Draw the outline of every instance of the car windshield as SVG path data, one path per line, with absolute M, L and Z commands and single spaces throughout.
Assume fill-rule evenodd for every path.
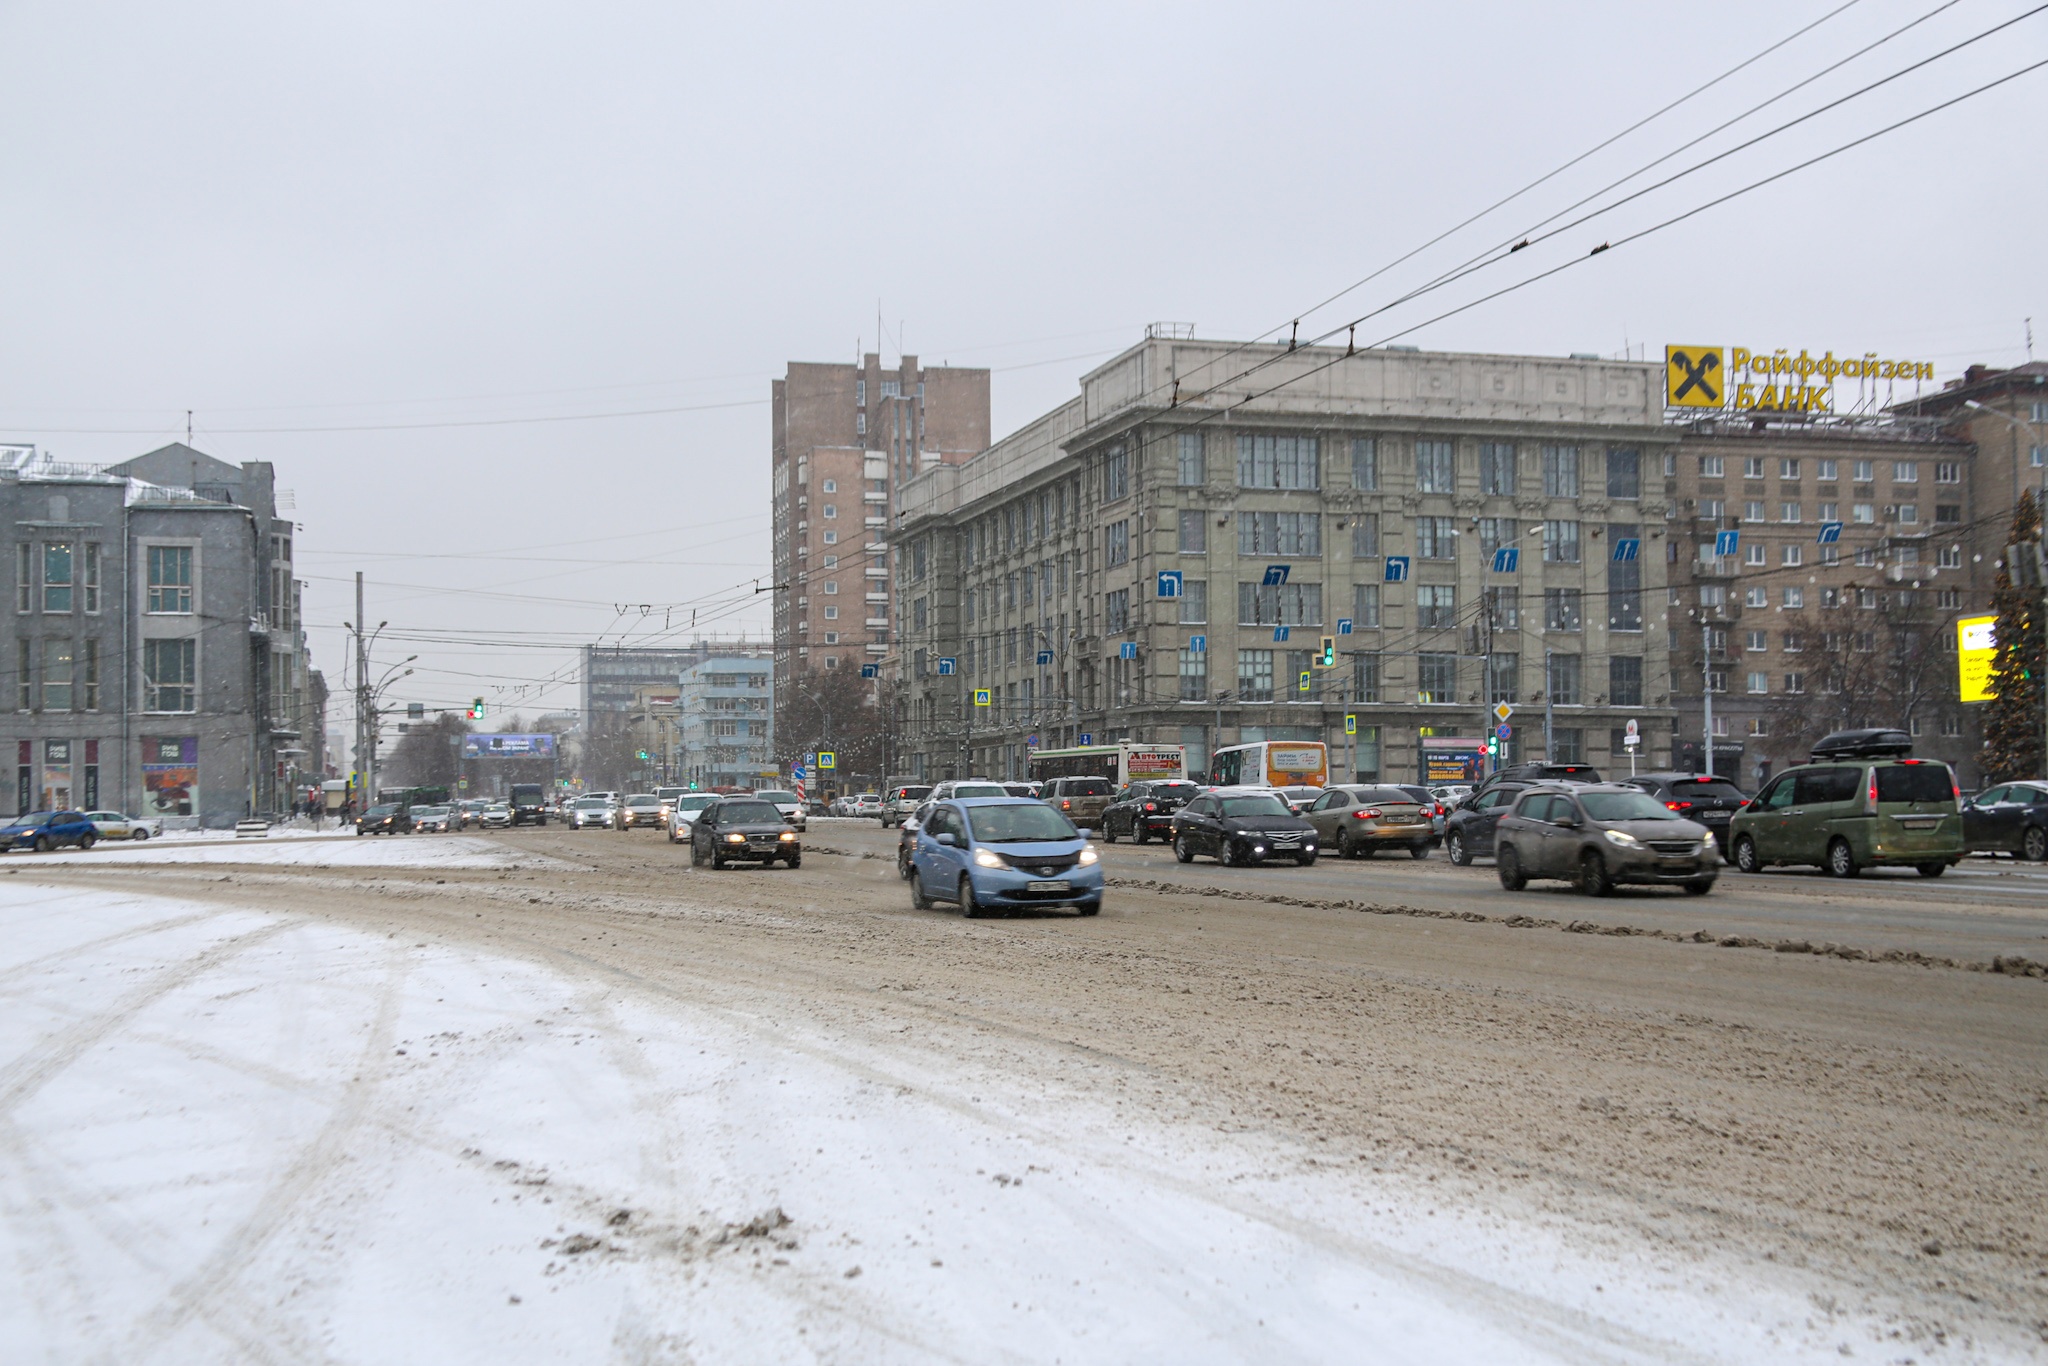
M 788 804 L 795 804 L 798 800 L 793 792 L 778 790 L 765 790 L 754 793 L 756 798 L 773 803 Z
M 585 798 L 577 801 L 575 805 L 576 809 L 589 810 L 606 808 L 609 804 L 605 799 L 597 798 Z
M 928 796 L 932 789 L 928 786 L 910 786 L 896 789 L 894 794 L 897 799 L 906 800 L 920 800 Z
M 366 814 L 370 816 L 387 816 L 393 814 L 397 808 L 390 805 L 381 805 L 370 808 Z
M 974 838 L 986 844 L 1057 841 L 1079 839 L 1078 829 L 1067 818 L 1053 808 L 1034 802 L 998 806 L 970 808 L 967 815 Z
M 1004 797 L 1010 795 L 1002 785 L 993 783 L 958 783 L 954 788 L 951 795 L 957 798 Z
M 721 821 L 729 823 L 778 822 L 782 820 L 781 813 L 769 802 L 761 800 L 730 801 L 721 806 L 719 813 Z
M 26 814 L 17 818 L 14 825 L 30 827 L 39 826 L 47 824 L 51 818 L 51 813 L 45 812 Z
M 628 798 L 626 805 L 641 808 L 650 807 L 658 807 L 661 799 L 651 794 L 638 794 Z
M 506 803 L 502 802 L 495 802 L 490 804 L 485 808 L 487 812 L 505 812 L 509 809 Z
M 1589 817 L 1597 821 L 1676 820 L 1680 818 L 1661 802 L 1643 792 L 1624 793 L 1586 793 L 1581 795 L 1580 801 Z
M 1230 797 L 1223 799 L 1223 815 L 1234 817 L 1283 816 L 1291 814 L 1286 806 L 1278 797 L 1261 795 Z
M 698 794 L 678 798 L 675 804 L 675 809 L 679 811 L 700 811 L 717 798 L 715 796 Z

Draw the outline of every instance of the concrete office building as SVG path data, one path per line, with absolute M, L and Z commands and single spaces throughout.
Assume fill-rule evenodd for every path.
M 630 717 L 644 710 L 642 704 L 650 689 L 657 694 L 673 694 L 680 673 L 719 652 L 749 653 L 762 648 L 760 643 L 751 644 L 744 638 L 730 640 L 695 636 L 687 646 L 655 647 L 592 644 L 582 647 L 581 668 L 582 724 L 602 731 L 608 723 L 631 725 Z
M 758 654 L 718 654 L 691 666 L 680 674 L 675 711 L 678 741 L 676 779 L 705 790 L 721 787 L 752 788 L 778 779 L 774 748 L 775 690 L 772 655 Z
M 804 672 L 882 662 L 897 649 L 898 602 L 887 549 L 888 531 L 902 485 L 921 471 L 963 461 L 990 445 L 989 373 L 982 369 L 922 366 L 913 355 L 886 369 L 874 353 L 857 365 L 792 363 L 772 387 L 772 482 L 774 591 L 774 673 L 782 690 Z
M 1674 711 L 1666 634 L 1668 482 L 1680 434 L 1663 423 L 1661 365 L 1612 361 L 1229 344 L 1155 333 L 1081 379 L 1081 395 L 969 460 L 924 468 L 903 487 L 893 538 L 911 765 L 925 775 L 1021 776 L 1027 747 L 1122 738 L 1187 744 L 1193 756 L 1248 739 L 1316 738 L 1332 745 L 1333 775 L 1409 781 L 1475 765 L 1500 700 L 1515 707 L 1507 756 L 1552 754 L 1626 768 L 1619 738 L 1637 720 L 1650 766 L 1670 762 Z M 1335 636 L 1340 667 L 1313 667 L 1320 636 Z M 1178 575 L 1179 596 L 1160 596 L 1161 574 Z M 1344 715 L 1359 723 L 1347 750 Z
M 292 569 L 293 522 L 279 518 L 272 466 L 262 461 L 232 466 L 181 443 L 103 469 L 55 462 L 26 447 L 0 448 L 0 516 L 14 544 L 5 559 L 16 623 L 9 653 L 13 704 L 4 735 L 17 759 L 11 808 L 115 807 L 162 816 L 172 825 L 225 826 L 248 814 L 273 815 L 290 806 L 292 772 L 318 762 L 323 721 L 299 618 L 299 588 Z

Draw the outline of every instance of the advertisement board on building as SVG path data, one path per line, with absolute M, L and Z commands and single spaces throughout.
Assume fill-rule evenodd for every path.
M 1787 347 L 1766 351 L 1716 345 L 1666 345 L 1666 407 L 1680 410 L 1729 408 L 1740 411 L 1789 412 L 1834 412 L 1838 381 L 1850 381 L 1874 395 L 1878 384 L 1931 381 L 1935 376 L 1932 362 L 1882 357 L 1875 352 L 1838 357 L 1829 349 L 1816 356 L 1804 348 L 1795 357 Z
M 1993 671 L 1996 655 L 1996 615 L 1962 618 L 1957 622 L 1958 650 L 1959 699 L 1964 703 L 1989 701 L 1994 699 Z
M 1426 736 L 1421 738 L 1421 780 L 1428 785 L 1477 783 L 1485 774 L 1485 741 L 1479 738 Z
M 1168 778 L 1177 779 L 1184 777 L 1186 770 L 1185 746 L 1167 746 L 1152 748 L 1133 747 L 1127 752 L 1125 762 L 1131 780 Z
M 463 736 L 462 752 L 463 758 L 555 758 L 557 737 L 551 733 L 528 734 L 496 733 L 492 734 L 472 734 Z
M 142 762 L 145 814 L 160 817 L 196 815 L 199 805 L 198 738 L 188 737 L 145 737 L 142 742 Z

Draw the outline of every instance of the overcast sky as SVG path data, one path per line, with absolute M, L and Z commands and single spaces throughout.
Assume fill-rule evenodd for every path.
M 122 459 L 184 435 L 223 460 L 270 460 L 295 496 L 315 660 L 338 685 L 353 571 L 368 573 L 371 618 L 429 638 L 378 655 L 421 654 L 409 700 L 456 706 L 480 692 L 506 711 L 575 705 L 573 641 L 647 638 L 768 571 L 768 384 L 787 360 L 852 360 L 858 346 L 885 352 L 991 367 L 999 434 L 1072 395 L 1077 377 L 1159 320 L 1191 320 L 1205 337 L 1257 336 L 1838 7 L 1822 4 L 885 6 L 532 5 L 483 4 L 0 6 L 0 436 L 90 463 Z M 1960 367 L 2020 362 L 2030 313 L 2048 351 L 2048 186 L 2038 149 L 2045 69 L 1670 229 L 1401 339 L 1431 348 L 1560 354 L 1682 342 L 1880 352 Z M 1309 321 L 1361 314 L 1936 8 L 1934 17 L 1633 183 L 1646 183 L 2025 11 L 2032 0 L 1858 0 L 1808 33 Z M 2048 56 L 2048 14 L 2029 20 L 1360 330 L 1390 333 Z M 767 630 L 766 595 L 713 628 Z

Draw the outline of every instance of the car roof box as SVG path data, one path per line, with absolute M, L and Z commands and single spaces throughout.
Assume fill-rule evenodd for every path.
M 1815 761 L 1831 759 L 1900 757 L 1912 753 L 1912 739 L 1905 730 L 1886 728 L 1872 728 L 1834 732 L 1825 736 L 1812 747 L 1811 758 Z

